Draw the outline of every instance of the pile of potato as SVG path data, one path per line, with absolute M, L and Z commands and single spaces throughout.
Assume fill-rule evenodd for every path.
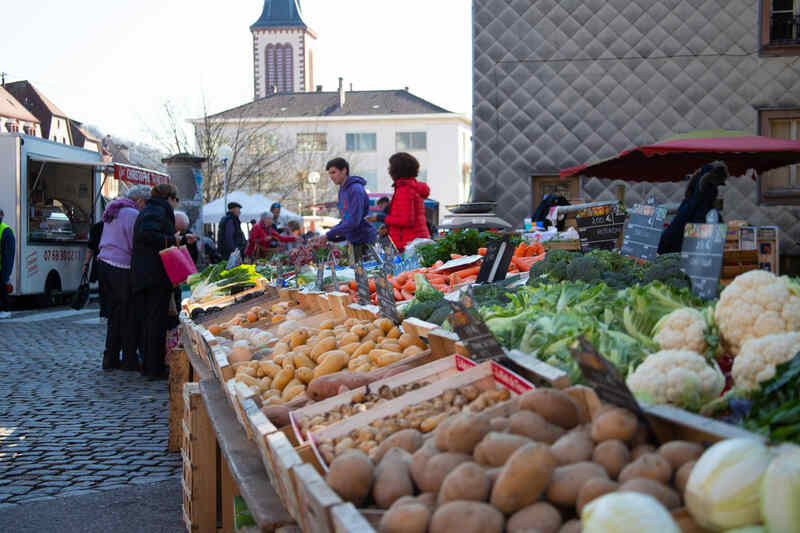
M 427 381 L 410 383 L 392 388 L 387 385 L 382 385 L 377 392 L 359 393 L 353 394 L 350 402 L 311 417 L 303 417 L 299 422 L 302 433 L 306 435 L 310 432 L 319 431 L 332 424 L 359 413 L 366 411 L 419 388 L 429 385 Z
M 366 373 L 422 352 L 425 346 L 424 342 L 418 337 L 403 333 L 389 319 L 381 318 L 371 322 L 350 318 L 323 321 L 318 328 L 298 328 L 282 338 L 274 345 L 270 356 L 263 360 L 240 362 L 235 365 L 234 379 L 249 386 L 257 388 L 266 406 L 286 403 L 304 393 L 313 379 L 345 370 Z
M 445 419 L 429 437 L 407 429 L 389 437 L 375 454 L 369 455 L 358 449 L 348 449 L 332 461 L 325 480 L 345 500 L 361 507 L 372 505 L 385 510 L 380 526 L 381 533 L 441 533 L 457 530 L 461 533 L 490 533 L 536 531 L 542 533 L 579 533 L 581 508 L 594 499 L 612 491 L 631 491 L 649 494 L 677 514 L 691 469 L 705 449 L 699 444 L 682 441 L 669 442 L 657 448 L 647 442 L 647 434 L 633 413 L 607 404 L 589 413 L 567 393 L 552 389 L 534 389 L 517 398 L 519 407 L 508 417 L 495 417 L 463 412 Z
M 210 325 L 208 329 L 213 336 L 228 335 L 228 329 L 233 326 L 243 326 L 267 319 L 273 322 L 280 322 L 286 318 L 286 314 L 292 305 L 286 301 L 282 301 L 272 305 L 271 307 L 253 306 L 249 308 L 247 312 L 239 313 L 227 321 L 218 324 Z
M 419 447 L 414 444 L 422 442 L 424 434 L 434 431 L 438 425 L 451 416 L 462 412 L 471 413 L 479 412 L 509 399 L 510 394 L 507 389 L 500 387 L 483 390 L 473 385 L 466 385 L 456 389 L 450 389 L 435 398 L 405 408 L 396 414 L 373 422 L 367 426 L 335 439 L 321 441 L 318 446 L 320 453 L 325 461 L 330 464 L 337 457 L 352 449 L 357 449 L 367 454 L 369 458 L 378 461 L 386 450 L 397 446 L 412 452 Z

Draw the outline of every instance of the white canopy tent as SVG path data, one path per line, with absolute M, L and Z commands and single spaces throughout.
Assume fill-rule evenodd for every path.
M 229 192 L 227 198 L 228 203 L 233 202 L 239 203 L 242 207 L 240 216 L 240 220 L 243 224 L 247 224 L 250 220 L 254 219 L 258 220 L 261 214 L 269 210 L 274 201 L 266 196 L 261 194 L 249 194 L 242 191 Z M 217 225 L 227 211 L 224 198 L 221 197 L 203 206 L 202 210 L 204 222 Z M 289 210 L 282 206 L 278 222 L 278 226 L 285 227 L 290 220 L 297 220 L 302 226 L 303 218 L 299 215 Z

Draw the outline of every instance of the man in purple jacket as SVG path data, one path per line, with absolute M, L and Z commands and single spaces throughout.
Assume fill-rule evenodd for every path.
M 341 219 L 340 223 L 329 230 L 325 236 L 329 241 L 338 242 L 345 240 L 353 244 L 367 244 L 376 241 L 376 230 L 366 219 L 369 213 L 369 199 L 365 188 L 366 182 L 362 177 L 349 175 L 349 164 L 344 158 L 335 158 L 327 163 L 326 169 L 332 182 L 339 186 L 338 199 L 338 205 Z
M 102 280 L 107 295 L 108 313 L 106 343 L 102 366 L 106 371 L 118 368 L 128 371 L 135 371 L 139 369 L 137 346 L 139 339 L 139 321 L 134 313 L 131 271 L 131 259 L 133 244 L 133 229 L 140 210 L 144 208 L 146 201 L 150 196 L 150 190 L 147 186 L 139 185 L 130 189 L 126 196 L 115 199 L 106 207 L 102 218 L 104 223 L 98 258 L 99 276 Z M 122 360 L 120 363 L 120 350 L 122 350 Z

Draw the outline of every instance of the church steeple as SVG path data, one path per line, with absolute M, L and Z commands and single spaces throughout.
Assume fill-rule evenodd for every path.
M 261 16 L 250 28 L 253 37 L 254 69 L 254 99 L 263 98 L 277 92 L 304 92 L 311 91 L 314 84 L 314 53 L 313 48 L 316 36 L 303 19 L 299 0 L 265 0 Z
M 297 27 L 308 28 L 302 17 L 302 12 L 297 0 L 265 0 L 263 10 L 260 18 L 249 28 L 252 30 L 258 28 L 289 27 Z

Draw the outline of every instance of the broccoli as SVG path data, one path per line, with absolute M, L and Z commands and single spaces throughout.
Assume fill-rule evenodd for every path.
M 421 320 L 427 320 L 430 316 L 439 306 L 439 301 L 417 302 L 413 302 L 404 309 L 404 318 L 417 318 Z
M 573 281 L 583 281 L 589 283 L 599 282 L 604 274 L 604 269 L 602 263 L 593 257 L 587 255 L 578 258 L 569 263 L 566 269 L 566 275 L 568 280 Z
M 416 286 L 415 299 L 417 302 L 436 301 L 440 300 L 444 298 L 444 294 L 434 288 L 424 275 L 420 274 L 415 274 L 414 279 Z
M 669 254 L 663 254 L 656 258 L 656 260 L 649 264 L 645 270 L 642 277 L 642 283 L 647 284 L 654 281 L 659 281 L 678 289 L 690 287 L 689 277 L 680 269 L 681 253 L 671 253 Z
M 451 312 L 450 305 L 444 302 L 444 304 L 435 309 L 433 313 L 428 317 L 427 321 L 435 324 L 440 325 L 450 316 Z

